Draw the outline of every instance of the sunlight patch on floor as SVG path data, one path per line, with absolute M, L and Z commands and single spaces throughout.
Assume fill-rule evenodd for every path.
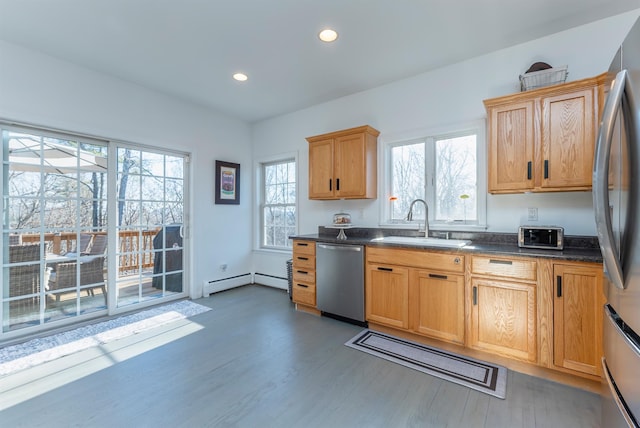
M 3 397 L 0 401 L 0 411 L 56 389 L 99 371 L 167 344 L 203 329 L 203 325 L 184 319 L 136 335 L 132 335 L 122 339 L 90 348 L 1 378 L 0 393 Z

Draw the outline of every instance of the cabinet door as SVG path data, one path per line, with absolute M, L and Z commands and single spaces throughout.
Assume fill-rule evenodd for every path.
M 488 109 L 489 123 L 489 192 L 496 193 L 531 189 L 533 186 L 534 162 L 534 100 L 492 107 Z
M 540 187 L 545 188 L 557 188 L 578 190 L 591 188 L 595 140 L 595 122 L 594 89 L 590 88 L 570 93 L 542 98 L 542 171 Z
M 389 326 L 404 329 L 408 329 L 408 295 L 409 269 L 391 265 L 387 265 L 367 264 L 366 292 L 366 315 L 368 321 L 375 322 Z
M 464 276 L 445 273 L 438 273 L 421 270 L 416 270 L 412 279 L 410 289 L 410 315 L 411 329 L 418 333 L 455 343 L 464 344 L 464 324 L 465 320 L 464 309 Z
M 334 198 L 334 194 L 335 184 L 333 175 L 334 161 L 334 139 L 324 139 L 326 140 L 316 141 L 309 143 L 309 199 L 329 199 Z
M 602 309 L 604 302 L 601 268 L 570 265 L 564 265 L 554 264 L 554 365 L 594 375 L 601 375 L 602 341 Z
M 364 133 L 357 133 L 336 138 L 334 151 L 335 159 L 335 169 L 334 174 L 336 182 L 335 185 L 335 193 L 337 197 L 345 198 L 366 196 L 366 180 L 367 164 L 365 155 L 366 151 Z
M 489 351 L 533 362 L 537 361 L 536 340 L 536 308 L 535 285 L 486 279 L 473 278 L 471 283 L 472 287 L 471 332 L 471 346 L 475 348 Z

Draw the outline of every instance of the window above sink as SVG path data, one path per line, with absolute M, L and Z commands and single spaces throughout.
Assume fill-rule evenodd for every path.
M 416 205 L 412 222 L 407 222 L 406 217 L 411 201 L 422 198 L 428 203 L 429 223 L 431 229 L 479 230 L 486 229 L 486 162 L 485 125 L 483 120 L 470 123 L 460 124 L 441 129 L 423 130 L 400 136 L 384 138 L 384 190 L 380 224 L 384 226 L 397 226 L 403 228 L 417 228 L 424 224 L 424 208 Z

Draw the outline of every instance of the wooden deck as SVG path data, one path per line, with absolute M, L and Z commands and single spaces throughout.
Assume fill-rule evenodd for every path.
M 10 309 L 10 320 L 11 330 L 17 330 L 23 328 L 33 327 L 44 321 L 44 324 L 106 309 L 106 297 L 99 288 L 93 288 L 90 294 L 88 290 L 80 290 L 80 313 L 78 313 L 78 295 L 76 291 L 57 293 L 55 298 L 51 295 L 47 296 L 46 306 L 42 321 L 39 312 L 40 308 L 38 300 L 33 300 L 31 305 L 23 305 L 19 307 Z M 118 308 L 157 298 L 163 297 L 162 290 L 152 287 L 152 277 L 148 274 L 141 277 L 137 275 L 121 277 L 117 283 L 118 289 Z M 164 295 L 173 294 L 167 290 Z

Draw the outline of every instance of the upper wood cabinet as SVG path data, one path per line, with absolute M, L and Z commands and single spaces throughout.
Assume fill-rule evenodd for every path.
M 488 164 L 490 193 L 509 193 L 530 192 L 590 190 L 597 125 L 603 98 L 604 74 L 596 77 L 543 88 L 484 101 L 488 120 Z
M 309 199 L 372 199 L 377 197 L 377 138 L 380 132 L 368 126 L 360 127 L 307 138 L 309 145 Z

